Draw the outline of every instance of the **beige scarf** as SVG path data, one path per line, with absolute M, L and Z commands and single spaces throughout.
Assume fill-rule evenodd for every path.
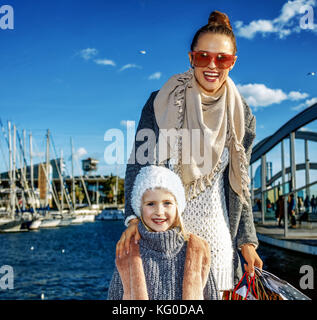
M 221 155 L 227 141 L 230 153 L 229 178 L 231 187 L 240 197 L 243 203 L 247 204 L 246 197 L 250 195 L 248 185 L 250 180 L 246 169 L 247 163 L 245 152 L 242 142 L 245 133 L 244 112 L 242 99 L 234 83 L 229 77 L 217 93 L 211 97 L 202 94 L 196 81 L 192 69 L 184 73 L 175 75 L 168 80 L 157 95 L 154 101 L 154 110 L 157 123 L 160 129 L 159 146 L 157 157 L 159 163 L 163 163 L 173 155 L 177 155 L 177 161 L 176 170 L 181 178 L 186 190 L 186 196 L 188 200 L 194 198 L 208 186 L 212 185 L 214 176 L 219 165 Z M 179 138 L 174 141 L 168 133 L 175 128 Z M 228 128 L 230 133 L 227 138 Z
M 183 300 L 204 300 L 203 292 L 207 282 L 211 264 L 211 255 L 210 248 L 207 242 L 197 236 L 190 234 L 187 246 L 183 280 L 182 297 Z M 119 259 L 116 259 L 116 265 L 122 282 L 124 294 L 123 295 L 123 300 L 149 300 L 147 289 L 144 271 L 139 249 L 139 244 L 135 244 L 135 242 L 131 240 L 129 255 L 125 255 Z

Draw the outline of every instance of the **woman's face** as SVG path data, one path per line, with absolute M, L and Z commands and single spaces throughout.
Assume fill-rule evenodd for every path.
M 176 202 L 174 197 L 171 193 L 166 190 L 162 189 L 156 189 L 152 190 L 148 190 L 144 193 L 143 197 L 142 206 L 142 215 L 144 223 L 155 232 L 162 232 L 168 230 L 174 223 L 177 216 L 177 207 Z
M 221 69 L 217 68 L 215 64 L 213 58 L 209 65 L 205 67 L 194 67 L 194 73 L 195 77 L 203 92 L 208 95 L 213 95 L 220 89 L 222 85 L 226 80 L 228 76 L 229 72 L 233 68 L 234 64 L 228 69 Z M 215 53 L 219 53 L 234 54 L 234 50 L 232 42 L 229 36 L 221 34 L 205 33 L 200 36 L 194 51 L 205 51 Z M 189 57 L 191 65 L 193 65 L 192 61 L 192 57 L 189 52 Z M 235 57 L 235 64 L 237 57 Z

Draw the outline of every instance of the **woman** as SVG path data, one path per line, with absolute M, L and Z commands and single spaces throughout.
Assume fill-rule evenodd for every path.
M 251 277 L 255 266 L 262 268 L 262 262 L 256 252 L 258 242 L 254 225 L 248 185 L 249 184 L 248 169 L 252 143 L 255 137 L 255 119 L 246 103 L 241 97 L 229 75 L 236 62 L 236 41 L 228 17 L 224 14 L 217 11 L 210 14 L 208 24 L 197 31 L 192 41 L 189 59 L 192 68 L 187 72 L 171 77 L 159 91 L 152 93 L 143 109 L 136 136 L 146 128 L 154 132 L 156 142 L 167 140 L 165 136 L 167 130 L 176 130 L 178 135 L 174 141 L 164 142 L 168 149 L 163 152 L 159 143 L 157 148 L 149 137 L 146 156 L 158 165 L 166 165 L 180 176 L 186 191 L 186 208 L 183 214 L 184 226 L 186 230 L 203 238 L 208 242 L 211 248 L 212 269 L 216 279 L 217 286 L 220 291 L 231 290 L 242 276 L 241 264 L 238 252 L 240 250 L 246 262 L 245 269 Z M 129 246 L 132 235 L 137 241 L 140 237 L 137 231 L 138 220 L 131 207 L 131 192 L 135 178 L 141 167 L 148 164 L 143 161 L 130 164 L 131 156 L 127 167 L 125 179 L 126 226 L 128 226 L 117 244 L 117 257 L 129 252 Z M 143 143 L 140 138 L 135 140 L 133 155 L 138 154 L 138 149 Z

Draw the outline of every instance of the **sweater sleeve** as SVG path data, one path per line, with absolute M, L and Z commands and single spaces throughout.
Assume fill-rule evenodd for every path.
M 107 300 L 122 300 L 123 298 L 123 287 L 122 283 L 121 278 L 118 271 L 116 267 L 115 268 L 109 287 L 108 292 L 108 296 Z
M 237 234 L 237 247 L 240 248 L 243 244 L 252 243 L 257 249 L 258 245 L 258 241 L 254 224 L 251 200 L 249 196 L 248 201 L 248 206 L 244 205 L 242 209 L 240 221 Z M 249 119 L 245 130 L 245 134 L 243 142 L 244 148 L 245 146 L 246 157 L 249 163 L 251 157 L 252 149 L 252 145 L 255 138 L 255 131 L 256 119 L 252 114 L 249 108 L 248 109 L 249 112 L 246 118 Z M 249 170 L 249 164 L 246 169 Z
M 153 103 L 155 97 L 158 91 L 152 93 L 142 110 L 141 117 L 137 128 L 136 135 L 134 141 L 134 145 L 126 168 L 124 185 L 125 201 L 125 224 L 126 226 L 131 219 L 136 217 L 134 214 L 131 204 L 131 195 L 135 179 L 139 171 L 142 167 L 147 165 L 152 164 L 153 160 L 154 150 L 155 144 L 157 139 L 156 134 L 158 131 L 158 127 L 155 118 Z M 145 135 L 151 133 L 151 137 L 147 136 L 147 143 L 151 140 L 156 140 L 149 144 L 148 147 L 144 154 L 144 158 L 148 158 L 150 160 L 145 163 L 139 160 L 137 151 L 140 146 L 146 142 L 140 140 L 136 138 L 142 129 Z M 152 153 L 153 151 L 153 155 L 148 153 Z M 146 131 L 143 129 L 147 129 Z
M 204 300 L 218 300 L 219 298 L 219 294 L 217 289 L 216 282 L 212 271 L 210 268 L 210 270 L 205 288 L 204 289 Z

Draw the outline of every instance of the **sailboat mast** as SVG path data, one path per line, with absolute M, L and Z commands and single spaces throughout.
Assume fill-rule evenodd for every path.
M 26 194 L 29 194 L 27 179 L 26 172 L 26 161 L 23 160 L 25 160 L 26 150 L 26 133 L 24 128 L 22 132 L 23 138 L 23 149 L 19 151 L 23 152 L 22 153 L 21 158 L 21 164 L 20 169 L 22 180 L 22 187 L 23 185 L 22 194 L 23 206 L 23 210 L 25 210 L 26 206 L 26 202 L 25 193 L 26 191 Z
M 116 203 L 115 204 L 117 208 L 118 205 L 118 173 L 117 164 L 116 167 L 116 190 L 115 199 Z
M 30 177 L 32 192 L 34 192 L 34 179 L 33 162 L 33 145 L 32 138 L 32 134 L 30 131 L 29 138 L 29 142 L 30 158 Z
M 63 189 L 64 191 L 63 178 L 63 151 L 61 148 L 60 168 L 60 186 L 61 190 L 60 188 L 61 196 L 61 214 L 63 213 L 64 205 L 64 196 Z
M 12 161 L 12 147 L 11 128 L 11 123 L 12 122 L 8 121 L 8 135 L 9 153 L 9 171 L 10 189 L 10 204 L 11 218 L 14 218 L 14 208 L 15 206 L 13 194 L 13 177 L 12 170 L 13 166 Z
M 73 207 L 75 211 L 76 205 L 75 200 L 76 202 L 75 195 L 75 188 L 74 171 L 74 161 L 73 156 L 74 158 L 73 142 L 72 138 L 70 138 L 71 140 L 70 139 L 71 145 L 71 160 L 72 176 L 72 197 Z
M 12 177 L 13 195 L 13 200 L 12 215 L 13 217 L 15 216 L 15 212 L 16 194 L 16 127 L 17 126 L 13 125 L 13 171 Z
M 26 159 L 26 132 L 24 128 L 23 131 L 23 155 Z M 26 180 L 27 174 L 26 161 L 24 161 L 24 176 Z
M 49 205 L 48 201 L 48 197 L 49 181 L 49 162 L 49 129 L 47 129 L 46 142 L 46 177 L 46 184 L 45 201 L 45 207 L 47 208 L 48 204 Z

